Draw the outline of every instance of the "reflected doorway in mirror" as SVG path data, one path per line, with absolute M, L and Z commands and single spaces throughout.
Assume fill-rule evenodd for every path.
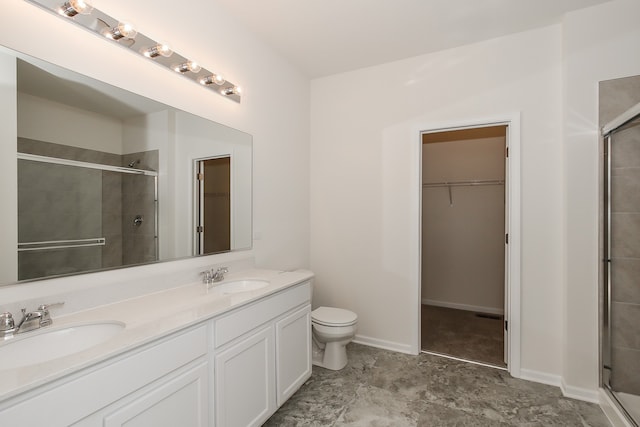
M 195 233 L 196 255 L 229 251 L 231 247 L 231 156 L 195 160 L 196 180 L 195 202 L 196 222 Z

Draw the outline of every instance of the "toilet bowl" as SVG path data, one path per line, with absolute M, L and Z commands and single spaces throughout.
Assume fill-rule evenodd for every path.
M 312 341 L 313 349 L 312 364 L 332 370 L 339 370 L 345 367 L 347 363 L 346 345 L 355 337 L 357 319 L 357 315 L 351 311 L 332 307 L 320 307 L 312 311 L 311 315 L 312 323 Z

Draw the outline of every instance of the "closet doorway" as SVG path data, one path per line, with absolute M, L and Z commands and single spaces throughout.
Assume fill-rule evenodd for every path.
M 224 156 L 215 158 L 199 159 L 195 161 L 195 184 L 196 192 L 194 213 L 196 217 L 195 238 L 195 253 L 199 255 L 223 252 L 231 250 L 231 157 Z
M 507 339 L 505 313 L 507 290 L 506 259 L 508 239 L 507 228 L 507 196 L 508 125 L 478 127 L 422 133 L 422 208 L 421 347 L 422 351 L 458 358 L 502 368 L 507 368 Z

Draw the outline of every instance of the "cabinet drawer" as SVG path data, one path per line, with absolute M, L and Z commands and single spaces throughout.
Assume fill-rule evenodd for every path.
M 249 306 L 240 308 L 215 320 L 214 325 L 214 336 L 215 348 L 219 347 L 292 309 L 310 301 L 311 297 L 311 282 L 305 282 L 276 294 Z
M 67 426 L 112 403 L 124 396 L 144 386 L 207 353 L 206 336 L 206 327 L 202 326 L 138 351 L 132 351 L 131 355 L 118 359 L 114 362 L 108 362 L 91 370 L 84 370 L 68 378 L 64 378 L 52 384 L 53 388 L 47 386 L 47 391 L 13 404 L 0 412 L 0 426 L 27 425 Z

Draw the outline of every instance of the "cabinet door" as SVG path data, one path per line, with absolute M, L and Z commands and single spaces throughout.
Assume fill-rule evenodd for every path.
M 215 398 L 214 396 L 216 427 L 231 427 L 260 426 L 276 410 L 275 395 L 274 348 L 273 341 L 274 334 L 272 326 L 260 330 L 240 340 L 215 356 Z
M 208 406 L 207 388 L 208 380 L 207 363 L 203 362 L 195 367 L 175 376 L 168 381 L 153 385 L 137 393 L 135 397 L 122 404 L 117 404 L 108 409 L 104 417 L 104 427 L 145 427 L 149 426 L 160 427 L 173 427 L 177 426 L 192 427 L 206 427 L 208 420 Z
M 310 306 L 307 306 L 287 316 L 276 323 L 276 357 L 277 389 L 277 403 L 279 407 L 297 391 L 300 386 L 311 376 L 311 329 Z

